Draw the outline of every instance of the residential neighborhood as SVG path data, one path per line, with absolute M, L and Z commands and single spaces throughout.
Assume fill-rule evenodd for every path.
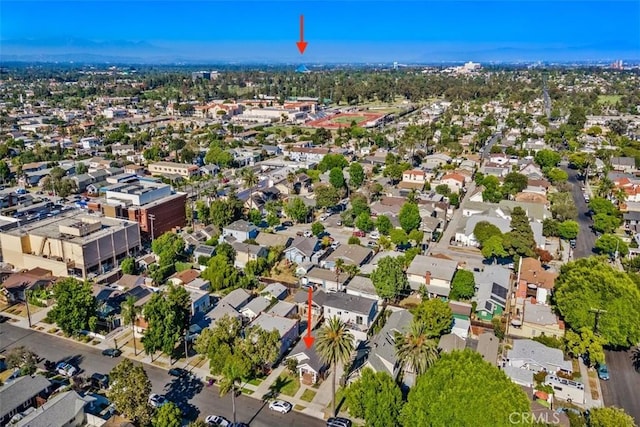
M 325 425 L 336 426 L 507 425 L 510 413 L 538 414 L 541 425 L 590 426 L 592 417 L 619 416 L 621 427 L 640 421 L 640 402 L 630 390 L 640 390 L 640 110 L 638 73 L 598 69 L 493 69 L 471 64 L 458 69 L 434 67 L 362 71 L 357 88 L 338 82 L 332 96 L 312 90 L 306 79 L 317 75 L 316 85 L 343 78 L 345 71 L 327 71 L 327 75 L 276 71 L 201 71 L 79 67 L 67 72 L 6 68 L 0 87 L 0 248 L 1 424 L 21 426 Z M 270 82 L 283 79 L 295 86 L 297 92 L 274 92 Z M 393 80 L 399 92 L 389 97 L 382 92 Z M 493 81 L 487 87 L 469 75 Z M 433 415 L 450 406 L 451 414 Z

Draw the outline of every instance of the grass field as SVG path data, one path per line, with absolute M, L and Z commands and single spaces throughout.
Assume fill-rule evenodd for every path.
M 350 124 L 355 121 L 357 125 L 358 124 L 367 120 L 367 117 L 363 116 L 350 116 L 344 117 L 340 116 L 330 120 L 330 122 L 340 124 Z
M 615 105 L 621 99 L 621 95 L 599 95 L 598 98 L 598 103 L 602 104 L 606 104 Z

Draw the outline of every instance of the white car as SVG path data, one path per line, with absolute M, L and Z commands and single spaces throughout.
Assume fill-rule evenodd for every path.
M 330 247 L 335 250 L 336 249 L 337 249 L 340 244 L 340 243 L 336 241 L 336 242 L 331 243 Z
M 305 236 L 303 237 L 312 237 L 313 235 L 313 233 L 312 232 L 307 230 L 308 231 L 305 231 L 303 235 Z
M 269 405 L 269 409 L 283 414 L 287 413 L 291 411 L 292 407 L 291 403 L 281 400 L 273 400 Z
M 78 372 L 77 368 L 67 363 L 61 362 L 56 367 L 56 371 L 59 374 L 64 376 L 71 377 L 75 376 Z
M 209 425 L 213 426 L 228 427 L 231 425 L 230 421 L 228 420 L 224 417 L 216 415 L 209 415 L 205 418 L 205 422 Z
M 378 231 L 374 231 L 369 234 L 369 237 L 376 240 L 380 238 L 380 233 Z
M 153 393 L 149 396 L 149 397 L 148 401 L 151 406 L 155 408 L 159 408 L 166 404 L 167 403 L 167 399 L 163 396 Z

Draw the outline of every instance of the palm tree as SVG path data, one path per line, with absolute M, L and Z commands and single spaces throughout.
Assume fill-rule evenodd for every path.
M 296 176 L 294 172 L 289 172 L 287 176 L 287 181 L 290 186 L 290 190 L 292 194 L 294 191 L 294 185 L 293 185 L 296 179 Z
M 332 394 L 332 409 L 334 415 L 335 413 L 336 379 L 337 364 L 341 363 L 344 364 L 349 360 L 354 349 L 354 336 L 348 330 L 345 323 L 340 320 L 340 318 L 334 316 L 328 319 L 324 326 L 318 331 L 316 341 L 316 350 L 322 362 L 329 365 L 333 369 Z
M 140 312 L 140 307 L 136 306 L 136 297 L 130 296 L 121 304 L 121 312 L 123 320 L 123 323 L 130 325 L 132 329 L 133 335 L 133 341 L 134 355 L 137 355 L 135 335 L 135 323 Z
M 340 274 L 345 271 L 346 265 L 343 259 L 342 258 L 338 258 L 335 263 L 335 267 L 336 281 L 337 290 L 339 290 L 340 282 Z
M 428 330 L 424 322 L 419 322 L 413 321 L 408 332 L 404 334 L 397 333 L 395 337 L 395 342 L 396 354 L 403 369 L 407 370 L 418 376 L 422 374 L 431 366 L 436 362 L 439 356 L 439 352 L 436 341 L 429 338 Z
M 638 347 L 633 350 L 632 349 L 631 357 L 632 361 L 632 365 L 636 371 L 640 373 L 640 347 Z
M 236 383 L 242 380 L 243 372 L 238 363 L 234 362 L 226 364 L 222 372 L 222 378 L 219 384 L 219 388 L 220 396 L 224 396 L 231 391 L 232 402 L 233 420 L 234 426 L 236 422 L 236 410 L 235 399 L 237 391 Z
M 242 178 L 245 185 L 247 187 L 250 189 L 249 208 L 249 212 L 252 208 L 253 200 L 253 188 L 258 184 L 258 178 L 255 174 L 253 170 L 249 168 L 247 168 L 242 171 Z

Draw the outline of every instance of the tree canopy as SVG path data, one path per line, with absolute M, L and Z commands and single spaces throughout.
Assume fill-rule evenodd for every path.
M 350 185 L 355 188 L 359 188 L 363 183 L 365 179 L 365 175 L 364 170 L 361 164 L 357 162 L 352 162 L 349 166 Z
M 534 161 L 542 168 L 549 168 L 557 166 L 560 162 L 562 158 L 560 154 L 553 150 L 548 149 L 544 149 L 539 151 L 535 154 Z
M 401 228 L 407 233 L 419 227 L 421 222 L 421 218 L 419 210 L 416 204 L 407 202 L 401 207 L 398 218 Z
M 601 257 L 590 257 L 577 260 L 564 265 L 555 283 L 555 290 L 554 294 L 555 304 L 569 326 L 574 330 L 578 331 L 585 327 L 595 332 L 604 339 L 605 344 L 626 347 L 637 344 L 640 340 L 640 324 L 637 320 L 640 316 L 640 291 L 637 286 L 626 273 L 616 270 Z M 603 310 L 598 316 L 593 310 Z
M 501 230 L 496 226 L 492 224 L 487 221 L 479 221 L 474 228 L 473 234 L 476 240 L 482 245 L 490 238 L 494 236 L 502 236 Z
M 427 337 L 432 338 L 437 338 L 451 331 L 453 323 L 453 314 L 449 304 L 438 298 L 424 300 L 419 306 L 417 306 L 412 311 L 415 322 L 421 322 L 425 324 L 427 329 Z
M 117 365 L 113 369 L 109 374 L 110 382 L 110 387 L 107 391 L 107 397 L 114 403 L 116 410 L 125 416 L 133 420 L 139 425 L 148 425 L 152 418 L 152 409 L 148 402 L 148 398 L 151 391 L 151 383 L 142 365 L 138 363 L 134 364 L 131 360 L 125 358 Z
M 378 263 L 376 269 L 372 272 L 370 277 L 378 295 L 385 300 L 396 299 L 400 293 L 408 287 L 408 280 L 404 270 L 403 261 L 397 257 L 392 257 L 388 256 L 381 259 Z
M 589 427 L 609 427 L 613 426 L 620 427 L 637 427 L 637 426 L 633 418 L 622 409 L 614 407 L 603 407 L 599 408 L 595 408 L 591 409 L 589 419 Z
M 174 402 L 168 402 L 159 408 L 153 418 L 152 425 L 155 427 L 181 427 L 182 423 L 182 411 Z
M 304 223 L 306 222 L 310 212 L 310 207 L 306 206 L 302 199 L 298 197 L 294 197 L 287 204 L 284 209 L 287 215 L 291 218 L 298 223 Z
M 350 414 L 354 417 L 364 419 L 367 427 L 388 427 L 399 426 L 399 416 L 403 405 L 402 398 L 402 393 L 399 387 L 392 377 L 385 372 L 375 372 L 369 368 L 365 368 L 362 372 L 360 378 L 351 384 L 347 389 L 345 395 Z
M 323 158 L 318 165 L 318 169 L 322 172 L 325 172 L 332 169 L 337 168 L 341 170 L 348 166 L 350 164 L 345 157 L 341 154 L 326 154 Z
M 603 234 L 596 240 L 595 245 L 595 249 L 598 253 L 612 257 L 616 256 L 616 252 L 620 257 L 624 257 L 629 253 L 629 249 L 627 244 L 619 237 L 615 235 L 611 234 Z
M 449 297 L 453 300 L 467 300 L 473 297 L 475 293 L 475 281 L 473 273 L 467 270 L 462 269 L 458 269 L 455 274 L 451 286 L 451 291 Z
M 330 184 L 335 188 L 337 189 L 341 189 L 345 187 L 345 178 L 341 168 L 336 168 L 330 169 L 329 180 Z
M 57 282 L 53 289 L 53 294 L 56 301 L 56 305 L 48 314 L 49 318 L 53 320 L 64 333 L 68 335 L 77 333 L 83 330 L 88 329 L 91 319 L 96 316 L 97 304 L 95 297 L 93 295 L 91 285 L 87 282 L 83 283 L 73 278 L 66 278 Z
M 416 384 L 409 393 L 407 402 L 402 411 L 401 421 L 404 427 L 486 425 L 507 427 L 513 425 L 509 418 L 511 413 L 527 413 L 531 409 L 527 395 L 497 367 L 484 361 L 479 353 L 469 350 L 446 353 L 423 375 L 419 376 Z

